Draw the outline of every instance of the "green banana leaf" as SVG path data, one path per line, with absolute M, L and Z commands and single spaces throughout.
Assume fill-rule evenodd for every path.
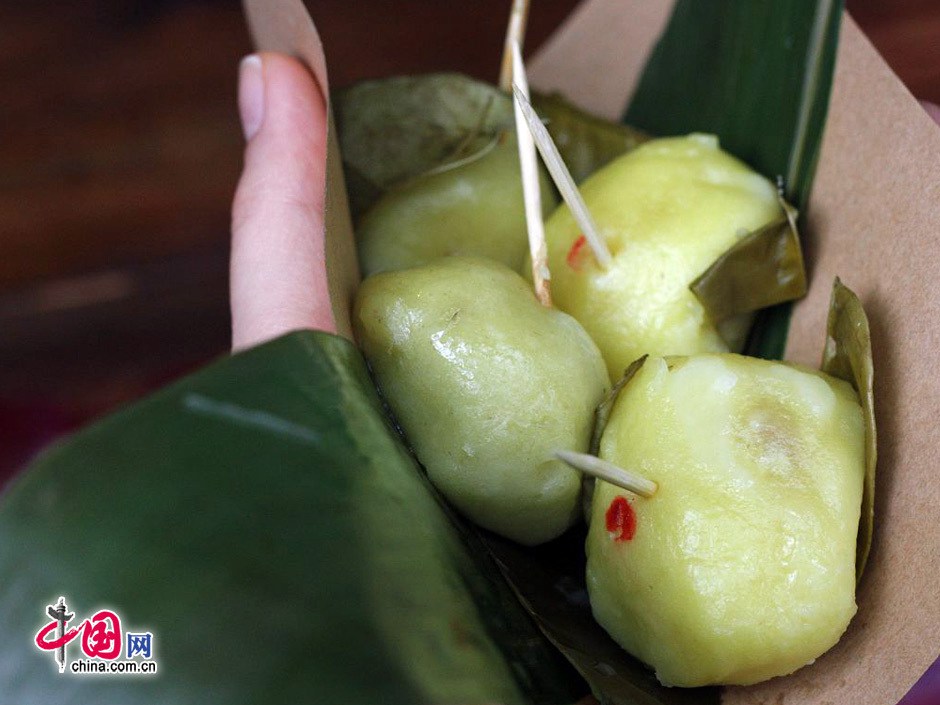
M 587 688 L 543 638 L 508 589 L 481 544 L 440 502 L 391 428 L 358 351 L 343 338 L 303 331 L 219 362 L 50 450 L 0 498 L 0 691 L 3 701 L 22 705 L 61 702 L 130 705 L 137 703 L 207 704 L 320 703 L 413 705 L 451 702 L 574 703 Z M 153 632 L 157 676 L 82 678 L 58 673 L 52 655 L 33 646 L 35 633 L 49 620 L 45 607 L 64 595 L 78 622 L 103 605 L 116 611 L 128 629 Z M 78 639 L 70 644 L 69 660 L 80 658 Z
M 499 132 L 514 128 L 513 105 L 508 95 L 489 84 L 456 73 L 444 73 L 390 78 L 358 83 L 335 94 L 333 102 L 353 218 L 362 214 L 387 190 L 454 162 L 462 162 L 486 152 Z M 648 137 L 639 131 L 589 115 L 571 105 L 558 95 L 545 96 L 533 95 L 533 101 L 576 179 L 582 179 L 614 158 L 632 149 Z
M 782 176 L 787 199 L 804 213 L 818 157 L 829 102 L 843 0 L 776 0 L 767 3 L 750 0 L 678 0 L 664 35 L 652 53 L 624 121 L 655 134 L 683 134 L 695 131 L 718 134 L 723 147 L 769 177 Z M 762 312 L 755 321 L 745 353 L 773 359 L 782 358 L 792 305 L 785 303 Z
M 875 475 L 877 460 L 877 438 L 874 408 L 873 379 L 873 358 L 869 325 L 867 316 L 857 295 L 836 277 L 833 287 L 828 317 L 826 341 L 822 357 L 821 368 L 824 372 L 849 382 L 859 395 L 864 417 L 866 442 L 865 455 L 865 475 L 856 556 L 856 572 L 858 581 L 864 572 L 871 546 L 874 527 L 874 507 Z

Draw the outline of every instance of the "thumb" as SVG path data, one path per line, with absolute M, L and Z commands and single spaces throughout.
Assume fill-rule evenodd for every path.
M 234 349 L 249 347 L 292 330 L 310 328 L 336 332 L 329 296 L 325 264 L 324 204 L 327 144 L 327 116 L 325 98 L 309 72 L 298 61 L 281 54 L 264 53 L 244 58 L 239 68 L 238 106 L 247 143 L 244 166 L 233 203 L 230 290 Z

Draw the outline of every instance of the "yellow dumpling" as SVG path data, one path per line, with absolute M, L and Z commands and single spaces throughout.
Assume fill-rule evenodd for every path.
M 659 483 L 655 496 L 645 500 L 600 481 L 593 496 L 587 547 L 587 585 L 595 618 L 624 648 L 653 667 L 660 680 L 667 685 L 748 684 L 789 673 L 813 661 L 837 642 L 855 612 L 855 556 L 864 470 L 864 435 L 861 406 L 851 385 L 818 372 L 785 364 L 728 354 L 649 359 L 620 393 L 601 441 L 600 456 Z
M 539 304 L 523 278 L 503 265 L 484 259 L 451 257 L 423 267 L 375 275 L 364 282 L 356 298 L 354 321 L 357 338 L 376 376 L 380 388 L 433 483 L 463 513 L 478 524 L 524 544 L 536 544 L 555 538 L 580 517 L 581 476 L 552 456 L 556 448 L 586 452 L 592 434 L 594 410 L 607 388 L 606 371 L 598 349 L 574 318 Z
M 545 224 L 555 304 L 581 322 L 600 348 L 612 379 L 617 379 L 631 362 L 644 354 L 661 355 L 727 351 L 741 346 L 748 321 L 713 322 L 688 286 L 742 236 L 782 216 L 774 184 L 722 150 L 714 136 L 695 134 L 685 137 L 657 139 L 645 143 L 601 169 L 581 185 L 580 191 L 615 261 L 605 272 L 595 261 L 566 205 L 560 206 Z
M 528 244 L 516 138 L 514 133 L 506 132 L 478 158 L 418 177 L 389 191 L 363 216 L 356 229 L 361 267 L 364 275 L 424 265 L 446 255 L 465 255 L 489 258 L 519 270 L 528 250 Z M 543 213 L 549 213 L 557 203 L 546 174 L 541 175 Z

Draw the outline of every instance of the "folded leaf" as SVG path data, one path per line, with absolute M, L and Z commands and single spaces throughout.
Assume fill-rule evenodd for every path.
M 628 366 L 621 378 L 611 387 L 595 411 L 594 424 L 589 449 L 591 455 L 598 456 L 603 433 L 607 426 L 609 418 L 620 392 L 642 367 L 649 355 L 644 355 Z M 594 491 L 595 479 L 584 475 L 582 483 L 582 501 L 584 520 L 589 522 L 591 514 L 590 510 Z
M 520 600 L 546 635 L 583 676 L 602 705 L 719 705 L 719 692 L 717 688 L 666 688 L 659 683 L 650 669 L 623 650 L 593 619 L 585 581 L 584 526 L 573 529 L 559 539 L 534 549 L 524 548 L 498 536 L 486 534 L 485 539 L 508 581 L 512 584 Z
M 849 382 L 858 393 L 862 407 L 865 426 L 865 473 L 856 558 L 856 574 L 860 580 L 866 565 L 872 542 L 877 442 L 873 388 L 873 361 L 870 331 L 867 316 L 856 294 L 836 278 L 833 287 L 828 318 L 826 343 L 823 353 L 821 367 L 822 371 Z
M 20 703 L 82 702 L 106 705 L 307 702 L 372 705 L 376 703 L 572 703 L 587 689 L 528 619 L 477 538 L 449 514 L 389 426 L 359 353 L 345 339 L 302 331 L 222 361 L 83 432 L 44 455 L 0 497 L 0 624 L 0 689 L 6 701 Z M 126 627 L 151 630 L 159 673 L 155 678 L 60 678 L 51 655 L 33 646 L 34 635 L 48 620 L 45 608 L 61 594 L 80 620 L 103 605 L 117 611 Z M 67 658 L 80 658 L 77 642 L 72 643 Z
M 806 276 L 796 223 L 797 211 L 781 199 L 785 214 L 779 219 L 743 237 L 724 253 L 691 284 L 690 288 L 701 302 L 713 321 L 719 322 L 736 315 L 750 313 L 766 307 L 800 298 L 805 295 L 807 289 Z
M 361 82 L 338 93 L 333 100 L 344 168 L 355 175 L 348 183 L 354 218 L 370 205 L 372 196 L 442 165 L 459 153 L 464 143 L 478 136 L 494 135 L 512 124 L 512 106 L 507 96 L 494 87 L 459 74 L 442 73 L 417 76 L 407 76 Z M 362 184 L 369 184 L 374 194 L 361 193 Z
M 456 73 L 441 73 L 361 82 L 338 93 L 333 100 L 353 214 L 355 218 L 366 210 L 388 189 L 457 161 L 469 159 L 485 148 L 500 131 L 514 129 L 513 108 L 509 96 L 491 85 Z M 565 160 L 578 180 L 583 178 L 645 139 L 645 135 L 628 127 L 596 118 L 572 106 L 559 96 L 533 96 L 534 105 L 543 117 Z
M 621 390 L 642 367 L 649 355 L 644 355 L 632 363 L 631 363 L 622 376 L 612 387 L 595 411 L 595 420 L 589 452 L 593 455 L 598 455 L 600 446 L 601 438 L 606 427 L 611 413 Z

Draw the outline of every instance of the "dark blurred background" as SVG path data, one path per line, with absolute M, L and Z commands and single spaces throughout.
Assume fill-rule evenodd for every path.
M 240 168 L 242 141 L 234 104 L 236 63 L 250 48 L 238 0 L 6 0 L 0 4 L 0 284 L 0 481 L 46 442 L 223 354 L 228 347 L 227 261 L 229 205 Z M 309 3 L 330 55 L 344 58 L 329 65 L 334 88 L 367 77 L 454 68 L 495 81 L 509 0 L 444 3 L 434 0 L 316 0 Z M 846 0 L 851 13 L 916 97 L 940 102 L 940 3 L 936 0 Z M 576 4 L 577 0 L 536 0 L 526 45 L 535 50 Z
M 0 305 L 0 477 L 24 461 L 39 445 L 224 353 L 228 344 L 227 261 L 229 205 L 240 167 L 242 142 L 234 103 L 236 63 L 250 49 L 238 0 L 90 0 L 67 2 L 7 0 L 0 5 Z M 444 3 L 433 0 L 319 0 L 310 3 L 330 55 L 344 57 L 329 66 L 334 88 L 366 77 L 453 68 L 493 81 L 497 75 L 508 0 Z M 940 3 L 935 0 L 847 0 L 851 12 L 916 96 L 940 102 Z M 576 4 L 577 0 L 537 0 L 531 15 L 528 48 L 536 49 Z
M 0 480 L 50 439 L 147 392 L 225 352 L 228 345 L 227 264 L 229 206 L 241 164 L 242 139 L 235 108 L 236 64 L 251 49 L 238 0 L 93 0 L 69 1 L 0 2 L 0 283 Z M 496 80 L 509 0 L 464 3 L 319 0 L 310 4 L 331 55 L 345 57 L 329 66 L 334 88 L 367 77 L 459 67 L 481 78 Z M 539 45 L 576 4 L 575 0 L 539 0 L 530 24 L 530 48 Z
M 240 167 L 242 142 L 234 104 L 236 63 L 250 48 L 238 0 L 7 0 L 0 5 L 0 301 L 0 477 L 18 465 L 47 440 L 171 380 L 225 351 L 228 343 L 227 260 L 229 205 Z M 452 68 L 495 81 L 509 0 L 443 3 L 432 0 L 320 0 L 309 2 L 331 55 L 344 57 L 329 66 L 334 88 L 367 77 Z M 850 10 L 916 96 L 940 102 L 940 3 L 935 0 L 847 0 Z M 536 49 L 573 8 L 578 0 L 537 0 L 531 14 L 527 48 Z

